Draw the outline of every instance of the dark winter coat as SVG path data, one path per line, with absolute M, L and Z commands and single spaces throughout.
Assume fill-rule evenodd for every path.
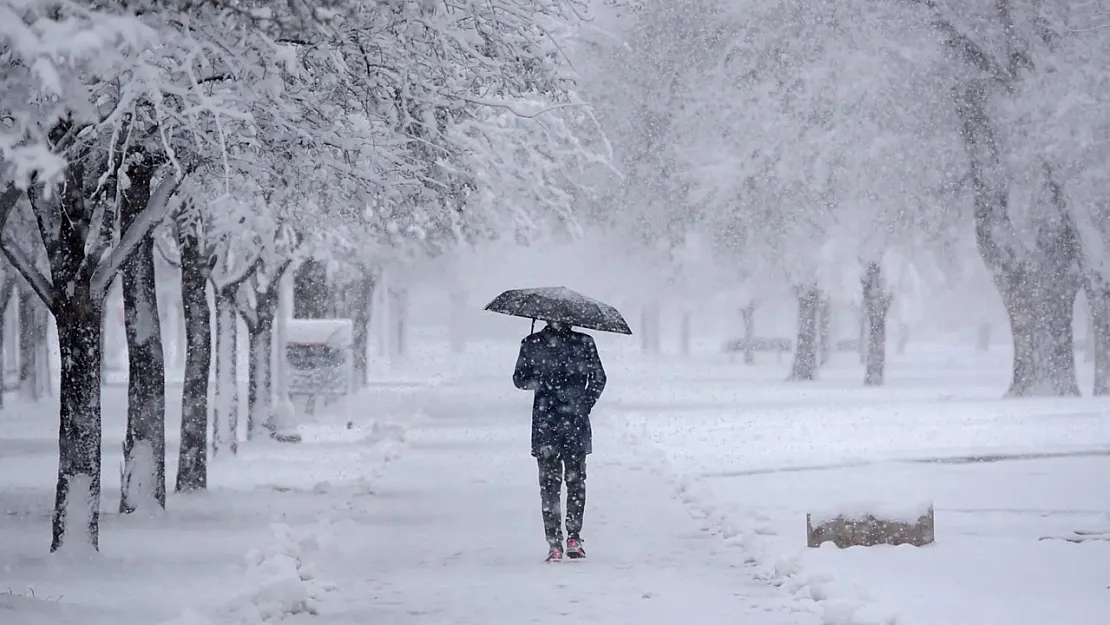
M 549 326 L 526 337 L 522 342 L 513 378 L 516 388 L 535 391 L 532 419 L 531 454 L 535 456 L 554 451 L 564 454 L 592 454 L 592 436 L 590 413 L 605 388 L 606 376 L 593 337 L 570 330 L 558 330 Z

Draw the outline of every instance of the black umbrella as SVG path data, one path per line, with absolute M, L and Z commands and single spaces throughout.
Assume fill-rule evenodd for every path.
M 503 292 L 486 306 L 485 310 L 518 317 L 529 318 L 535 320 L 566 323 L 574 326 L 601 331 L 632 335 L 631 330 L 620 312 L 611 306 L 564 287 L 546 287 L 542 288 L 516 289 Z

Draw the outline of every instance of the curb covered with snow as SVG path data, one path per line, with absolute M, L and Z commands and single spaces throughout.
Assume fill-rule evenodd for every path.
M 693 517 L 703 521 L 703 530 L 722 538 L 726 545 L 737 548 L 745 554 L 745 563 L 755 569 L 754 577 L 789 592 L 803 608 L 818 613 L 825 625 L 898 625 L 899 619 L 897 611 L 872 599 L 865 588 L 837 578 L 833 573 L 803 567 L 800 556 L 805 544 L 800 546 L 797 553 L 781 553 L 767 536 L 775 534 L 777 530 L 771 526 L 769 518 L 751 510 L 736 515 L 723 508 L 707 486 L 685 477 L 677 472 L 664 452 L 651 443 L 645 429 L 627 416 L 622 416 L 623 437 L 628 446 L 642 451 L 646 466 L 673 486 L 678 499 L 688 506 Z

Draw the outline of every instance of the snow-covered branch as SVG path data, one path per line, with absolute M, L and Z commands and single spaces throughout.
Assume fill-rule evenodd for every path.
M 121 234 L 119 241 L 111 250 L 101 255 L 93 272 L 91 286 L 94 293 L 104 295 L 119 269 L 136 248 L 142 243 L 165 218 L 172 196 L 184 180 L 186 173 L 180 174 L 167 166 L 162 178 L 152 193 L 146 206 L 127 230 Z
M 54 311 L 54 288 L 50 280 L 36 265 L 33 260 L 20 246 L 13 237 L 5 232 L 0 238 L 0 251 L 16 271 L 25 279 L 35 293 L 49 310 Z
M 260 270 L 263 264 L 261 255 L 257 255 L 252 262 L 246 263 L 236 270 L 229 270 L 222 276 L 217 276 L 213 274 L 210 279 L 216 289 L 221 291 L 226 289 L 238 287 L 252 278 L 256 272 Z
M 4 230 L 9 216 L 16 205 L 23 195 L 23 191 L 17 187 L 14 182 L 9 182 L 0 193 L 0 233 Z

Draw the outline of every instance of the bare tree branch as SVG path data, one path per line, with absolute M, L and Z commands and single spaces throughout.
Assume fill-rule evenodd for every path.
M 965 60 L 1000 82 L 1009 82 L 1013 78 L 1008 68 L 998 63 L 986 52 L 968 36 L 961 32 L 948 18 L 941 16 L 941 8 L 935 0 L 909 0 L 912 2 L 926 7 L 934 13 L 933 25 L 940 31 L 947 36 L 949 46 L 961 53 Z

